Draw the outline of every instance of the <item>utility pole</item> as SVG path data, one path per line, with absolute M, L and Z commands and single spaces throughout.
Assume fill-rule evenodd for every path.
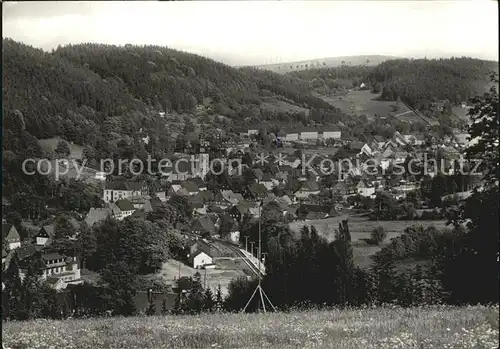
M 256 243 L 251 241 L 250 243 L 251 245 L 251 254 L 254 255 L 254 243 Z
M 204 276 L 204 289 L 206 289 L 206 280 L 207 270 L 205 266 L 204 271 L 205 269 Z
M 263 204 L 262 200 L 259 206 L 259 216 L 258 227 L 259 231 L 258 252 L 259 265 L 258 276 L 258 285 L 254 291 L 252 295 L 243 309 L 242 312 L 245 312 L 248 306 L 258 291 L 259 291 L 258 304 L 258 308 L 259 312 L 262 305 L 262 311 L 266 314 L 265 298 L 273 310 L 276 311 L 276 309 L 266 294 L 261 286 L 261 274 L 262 276 L 261 267 L 261 213 L 261 209 Z
M 248 236 L 245 236 L 245 249 L 248 253 L 248 247 L 247 249 L 248 241 Z

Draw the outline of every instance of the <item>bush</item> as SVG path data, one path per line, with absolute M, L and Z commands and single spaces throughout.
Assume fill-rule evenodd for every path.
M 384 241 L 387 236 L 387 232 L 384 231 L 383 227 L 379 226 L 375 228 L 374 228 L 371 234 L 371 239 L 374 244 L 379 245 Z

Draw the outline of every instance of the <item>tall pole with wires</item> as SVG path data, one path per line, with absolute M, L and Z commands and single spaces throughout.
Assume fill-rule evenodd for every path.
M 263 312 L 266 313 L 266 306 L 265 299 L 267 302 L 274 311 L 276 311 L 276 309 L 264 291 L 261 285 L 261 277 L 262 273 L 261 266 L 261 249 L 262 245 L 261 238 L 261 211 L 263 203 L 262 201 L 259 206 L 258 231 L 259 229 L 258 238 L 259 236 L 258 247 L 258 254 L 257 252 L 258 260 L 258 284 L 256 288 L 245 306 L 241 312 L 245 312 L 248 306 L 258 291 L 259 295 L 257 299 L 258 303 L 258 308 L 257 306 L 258 311 L 261 311 L 261 306 Z

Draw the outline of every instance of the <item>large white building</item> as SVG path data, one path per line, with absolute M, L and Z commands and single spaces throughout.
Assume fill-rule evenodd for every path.
M 299 138 L 299 133 L 294 131 L 289 131 L 291 132 L 287 132 L 285 138 L 286 141 L 297 141 Z
M 324 131 L 319 135 L 324 139 L 341 139 L 341 131 Z
M 312 129 L 305 129 L 300 132 L 300 134 L 299 138 L 302 140 L 314 140 L 319 138 L 318 130 Z
M 148 188 L 146 182 L 136 182 L 121 181 L 117 182 L 106 182 L 103 195 L 103 201 L 107 203 L 112 203 L 117 201 L 123 199 L 135 196 L 139 196 L 148 195 Z
M 41 268 L 41 272 L 40 281 L 47 281 L 54 289 L 64 289 L 69 284 L 77 284 L 82 283 L 80 269 L 78 264 L 77 257 L 71 257 L 56 253 L 44 253 L 42 256 L 42 260 L 44 264 Z M 26 276 L 27 270 L 24 265 L 24 261 L 22 261 L 19 270 L 20 277 L 22 280 Z

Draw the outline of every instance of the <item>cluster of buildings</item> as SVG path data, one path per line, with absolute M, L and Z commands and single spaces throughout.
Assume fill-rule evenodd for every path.
M 315 128 L 307 127 L 302 127 L 300 128 L 287 128 L 281 129 L 277 132 L 273 133 L 274 137 L 281 140 L 290 142 L 302 140 L 307 141 L 311 141 L 333 139 L 341 140 L 341 132 L 339 129 L 333 128 L 325 130 Z M 248 137 L 257 135 L 261 132 L 266 130 L 266 125 L 261 125 L 254 128 L 245 129 L 239 128 L 234 131 L 241 137 Z
M 26 277 L 28 270 L 28 266 L 34 256 L 42 263 L 39 264 L 40 280 L 46 283 L 57 290 L 65 289 L 70 284 L 79 284 L 83 282 L 81 278 L 80 267 L 77 257 L 54 252 L 45 248 L 54 238 L 54 230 L 52 225 L 42 227 L 38 233 L 33 237 L 32 241 L 25 241 L 21 242 L 21 237 L 14 224 L 2 223 L 2 237 L 4 244 L 2 251 L 2 266 L 5 270 L 16 252 L 19 259 L 19 274 L 22 281 Z
M 92 207 L 83 219 L 89 228 L 109 217 L 120 220 L 130 217 L 144 220 L 149 213 L 164 207 L 174 195 L 185 197 L 192 209 L 191 222 L 178 224 L 176 228 L 190 237 L 209 238 L 218 238 L 237 245 L 240 241 L 240 228 L 245 219 L 259 219 L 263 211 L 267 213 L 273 211 L 288 221 L 299 220 L 306 221 L 334 217 L 349 206 L 346 199 L 350 196 L 358 195 L 374 198 L 378 191 L 387 191 L 397 199 L 403 199 L 408 192 L 419 188 L 420 182 L 415 178 L 389 178 L 382 173 L 371 174 L 367 170 L 367 160 L 371 160 L 370 165 L 385 171 L 394 165 L 403 164 L 411 156 L 419 167 L 426 161 L 422 154 L 439 151 L 452 160 L 457 158 L 469 141 L 467 134 L 457 132 L 440 143 L 434 141 L 429 142 L 421 135 L 395 133 L 391 140 L 375 135 L 367 143 L 343 139 L 340 131 L 332 129 L 322 130 L 308 128 L 294 129 L 284 129 L 274 133 L 274 137 L 288 142 L 333 139 L 344 146 L 340 149 L 348 150 L 349 162 L 339 161 L 337 154 L 338 148 L 328 147 L 320 154 L 300 154 L 293 147 L 282 148 L 280 153 L 265 152 L 267 164 L 259 163 L 259 154 L 247 139 L 262 132 L 262 127 L 236 131 L 244 140 L 225 142 L 223 160 L 227 165 L 235 158 L 248 157 L 251 161 L 240 162 L 238 168 L 225 166 L 217 184 L 208 185 L 205 181 L 211 169 L 209 154 L 202 149 L 208 145 L 203 141 L 198 152 L 187 154 L 177 154 L 171 158 L 171 166 L 158 178 L 153 176 L 147 181 L 120 177 L 101 179 L 103 183 L 102 199 L 104 207 Z M 21 259 L 21 276 L 26 275 L 23 261 L 34 254 L 39 254 L 44 264 L 41 278 L 57 289 L 63 289 L 69 284 L 82 282 L 78 258 L 52 252 L 46 248 L 54 238 L 54 229 L 52 225 L 43 226 L 28 244 L 21 245 L 19 234 L 13 225 L 4 223 L 2 227 L 3 248 L 2 261 L 7 266 L 13 251 L 17 250 Z M 214 268 L 213 254 L 195 239 L 190 256 L 190 262 L 194 268 Z M 336 179 L 332 181 L 324 180 L 332 176 Z M 78 232 L 78 221 L 74 229 Z M 307 153 L 307 148 L 301 152 Z

